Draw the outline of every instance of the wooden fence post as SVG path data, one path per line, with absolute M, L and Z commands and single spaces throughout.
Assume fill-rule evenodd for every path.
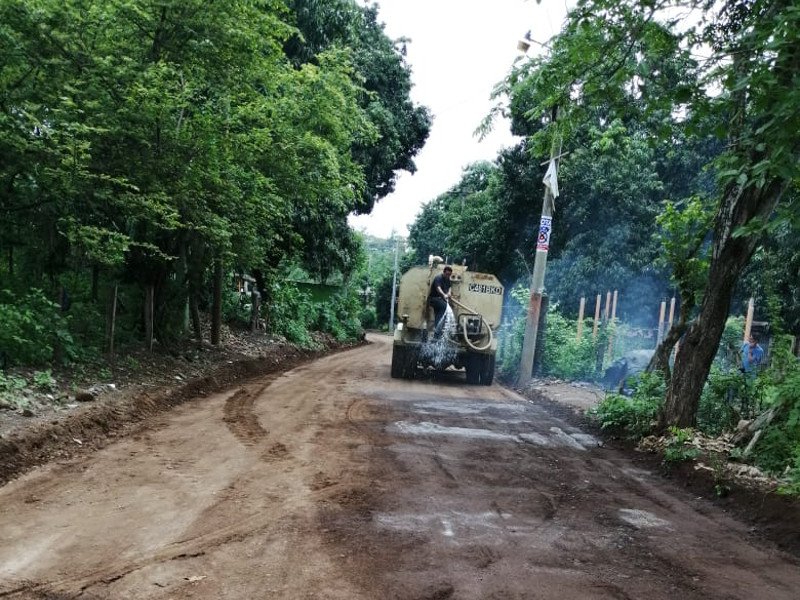
M 752 296 L 749 300 L 748 305 L 745 324 L 744 335 L 744 341 L 747 342 L 751 334 L 752 325 L 754 314 L 754 299 Z
M 593 331 L 593 338 L 596 339 L 598 334 L 598 330 L 600 318 L 600 314 L 601 308 L 602 298 L 601 294 L 597 294 L 596 299 L 596 303 L 594 316 Z

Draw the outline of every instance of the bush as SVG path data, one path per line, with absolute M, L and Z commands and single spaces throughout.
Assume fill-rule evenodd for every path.
M 715 358 L 715 362 L 721 369 L 726 370 L 734 369 L 740 364 L 739 354 L 744 334 L 745 320 L 741 315 L 736 317 L 728 317 L 721 338 L 717 354 Z
M 779 474 L 786 472 L 800 484 L 800 365 L 794 358 L 792 364 L 785 366 L 779 376 L 774 370 L 766 374 L 765 405 L 770 406 L 780 406 L 779 416 L 767 427 L 754 448 L 754 461 L 757 466 L 769 472 Z
M 331 334 L 339 341 L 355 338 L 361 334 L 362 328 L 359 316 L 361 310 L 358 296 L 355 290 L 349 287 L 345 287 L 325 301 L 318 305 L 317 329 Z
M 673 464 L 683 462 L 694 459 L 700 455 L 700 450 L 689 443 L 693 436 L 693 430 L 690 428 L 669 427 L 669 434 L 664 451 L 664 462 L 668 464 Z
M 598 353 L 604 351 L 608 340 L 608 331 L 603 331 L 595 340 L 591 335 L 591 320 L 587 318 L 582 341 L 577 340 L 577 323 L 563 316 L 560 312 L 557 304 L 553 304 L 548 307 L 546 330 L 544 334 L 544 349 L 541 364 L 542 374 L 565 379 L 578 379 L 591 380 L 595 378 L 598 360 Z M 511 291 L 512 304 L 506 310 L 518 310 L 518 317 L 508 320 L 500 330 L 497 361 L 499 370 L 506 374 L 517 373 L 520 362 L 526 322 L 526 316 L 523 307 L 527 302 L 528 290 L 519 286 Z
M 75 345 L 68 328 L 68 319 L 61 314 L 59 306 L 47 298 L 41 290 L 31 289 L 24 297 L 18 298 L 6 290 L 0 291 L 0 352 L 6 363 L 29 364 L 44 364 L 53 360 L 55 350 L 59 348 L 62 358 L 72 358 L 75 353 Z
M 306 347 L 313 347 L 313 341 L 310 335 L 310 330 L 316 319 L 317 313 L 309 294 L 300 290 L 297 285 L 291 282 L 281 282 L 275 281 L 270 286 L 270 304 L 268 308 L 268 321 L 270 330 L 286 337 L 288 340 Z
M 756 404 L 753 400 L 755 393 L 755 383 L 747 380 L 740 371 L 724 371 L 713 365 L 700 400 L 697 415 L 697 425 L 700 431 L 709 435 L 718 435 L 735 427 L 742 415 L 747 414 L 752 406 Z
M 222 305 L 221 310 L 222 314 L 222 318 L 227 324 L 243 327 L 248 326 L 250 322 L 251 312 L 251 299 L 248 295 L 232 290 L 224 290 L 222 296 Z
M 650 433 L 662 407 L 665 389 L 662 373 L 643 373 L 640 377 L 635 391 L 632 397 L 627 397 L 617 394 L 608 394 L 591 412 L 599 421 L 603 429 L 609 429 L 623 434 L 630 439 L 639 439 Z
M 369 307 L 362 308 L 359 315 L 359 319 L 361 326 L 365 329 L 374 329 L 378 328 L 377 316 L 374 307 L 368 306 Z
M 596 340 L 590 335 L 584 335 L 580 341 L 577 340 L 577 323 L 564 317 L 558 310 L 558 306 L 554 304 L 549 307 L 547 315 L 547 321 L 542 368 L 543 374 L 565 379 L 593 379 L 596 373 L 598 352 L 604 348 L 603 340 L 606 336 L 599 336 Z

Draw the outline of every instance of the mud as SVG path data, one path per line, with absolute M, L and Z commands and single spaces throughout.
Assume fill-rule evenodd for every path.
M 463 373 L 449 373 L 435 381 L 397 381 L 389 378 L 390 341 L 373 336 L 373 344 L 304 364 L 288 372 L 251 380 L 148 417 L 137 430 L 98 450 L 30 471 L 0 489 L 0 598 L 273 598 L 380 599 L 677 598 L 796 598 L 800 583 L 799 561 L 753 533 L 750 525 L 732 518 L 716 505 L 679 488 L 621 450 L 606 445 L 543 403 L 529 400 L 496 386 L 465 386 Z

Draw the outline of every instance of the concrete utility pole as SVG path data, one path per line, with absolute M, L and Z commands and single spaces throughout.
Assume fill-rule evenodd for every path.
M 518 383 L 524 385 L 530 382 L 532 375 L 544 284 L 546 264 L 548 254 L 554 206 L 554 198 L 558 196 L 557 176 L 559 156 L 556 152 L 555 142 L 551 149 L 551 156 L 548 162 L 549 166 L 544 179 L 545 187 L 533 272 L 531 277 L 530 296 L 520 364 Z M 554 123 L 556 116 L 556 111 L 554 110 Z
M 398 260 L 400 239 L 398 236 L 396 239 L 394 262 L 394 268 L 391 303 L 390 308 L 389 331 L 391 335 L 394 331 L 395 311 L 397 285 L 398 265 Z

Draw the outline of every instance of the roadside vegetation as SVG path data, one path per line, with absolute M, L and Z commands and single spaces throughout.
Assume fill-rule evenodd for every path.
M 420 257 L 432 253 L 465 259 L 472 269 L 496 273 L 510 291 L 498 360 L 507 377 L 514 379 L 517 370 L 540 214 L 538 208 L 547 159 L 553 152 L 561 157 L 545 284 L 550 303 L 538 374 L 566 379 L 595 380 L 626 350 L 618 343 L 626 337 L 611 327 L 577 341 L 576 322 L 579 297 L 620 290 L 618 329 L 628 326 L 654 329 L 659 300 L 675 296 L 678 311 L 643 376 L 625 386 L 626 394 L 611 394 L 597 411 L 601 424 L 627 437 L 643 440 L 655 432 L 668 442 L 660 449 L 670 461 L 692 457 L 696 436 L 711 436 L 725 441 L 724 456 L 752 463 L 781 479 L 783 492 L 797 493 L 800 434 L 797 424 L 797 357 L 790 352 L 792 338 L 800 335 L 800 216 L 797 184 L 800 160 L 797 70 L 800 16 L 794 1 L 654 2 L 580 0 L 559 34 L 517 64 L 498 89 L 496 114 L 510 114 L 514 131 L 526 140 L 500 153 L 495 161 L 470 165 L 457 185 L 425 206 L 410 231 L 410 243 Z M 770 340 L 769 366 L 752 379 L 742 377 L 737 363 L 743 336 L 740 316 L 749 297 L 756 298 L 756 320 L 768 323 Z M 489 130 L 494 115 L 483 124 Z
M 219 344 L 221 323 L 283 336 L 300 345 L 312 345 L 311 330 L 325 331 L 340 340 L 360 336 L 364 307 L 363 284 L 368 267 L 363 239 L 346 225 L 348 214 L 369 212 L 377 200 L 392 191 L 398 171 L 415 169 L 413 158 L 426 139 L 430 125 L 428 111 L 410 101 L 410 75 L 401 47 L 385 35 L 375 6 L 365 7 L 351 0 L 266 2 L 125 2 L 99 4 L 45 1 L 39 2 L 8 1 L 0 6 L 0 37 L 6 50 L 0 60 L 0 307 L 0 367 L 54 365 L 108 359 L 137 344 L 169 351 L 190 337 Z M 318 298 L 314 287 L 334 291 Z
M 284 341 L 314 349 L 324 340 L 355 340 L 376 320 L 366 289 L 377 283 L 376 265 L 368 258 L 368 240 L 348 227 L 348 214 L 370 212 L 375 202 L 392 191 L 399 171 L 415 171 L 414 157 L 426 140 L 431 122 L 427 109 L 410 101 L 410 70 L 404 59 L 403 42 L 387 38 L 375 7 L 351 1 L 281 0 L 262 2 L 145 2 L 138 0 L 104 3 L 11 0 L 0 5 L 0 226 L 0 408 L 24 411 L 38 403 L 65 404 L 84 385 L 114 382 L 135 371 L 146 379 L 154 367 L 180 360 L 175 377 L 214 356 L 225 360 L 250 338 L 265 343 Z

